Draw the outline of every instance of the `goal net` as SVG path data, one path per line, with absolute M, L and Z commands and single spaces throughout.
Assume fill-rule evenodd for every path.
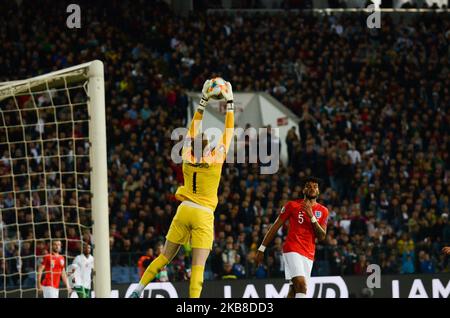
M 24 80 L 0 83 L 0 297 L 42 297 L 37 289 L 37 270 L 45 254 L 51 253 L 51 240 L 61 240 L 62 246 L 61 254 L 65 257 L 65 266 L 70 265 L 75 257 L 81 253 L 82 242 L 91 243 L 93 248 L 95 278 L 93 286 L 96 297 L 110 297 L 110 263 L 109 252 L 106 143 L 103 67 L 102 62 L 95 61 L 63 70 Z M 65 297 L 68 293 L 60 292 L 60 297 Z

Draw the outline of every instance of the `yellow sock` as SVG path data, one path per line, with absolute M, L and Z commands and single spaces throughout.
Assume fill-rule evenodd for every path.
M 163 267 L 169 263 L 168 259 L 162 254 L 160 254 L 157 258 L 153 260 L 144 273 L 141 278 L 139 283 L 144 286 L 148 285 L 156 276 Z
M 190 285 L 189 292 L 189 297 L 192 298 L 200 298 L 200 295 L 202 290 L 203 280 L 204 270 L 204 266 L 197 265 L 193 265 L 191 271 Z

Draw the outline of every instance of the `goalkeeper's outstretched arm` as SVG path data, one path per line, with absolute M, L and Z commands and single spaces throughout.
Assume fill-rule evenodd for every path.
M 222 136 L 222 140 L 221 141 L 222 143 L 225 147 L 225 153 L 227 153 L 231 143 L 233 137 L 234 131 L 234 104 L 232 100 L 231 101 L 227 101 L 227 108 L 225 120 L 225 130 Z
M 201 122 L 203 118 L 204 110 L 208 103 L 209 97 L 208 93 L 208 89 L 210 85 L 211 80 L 206 80 L 203 86 L 202 93 L 202 97 L 191 122 L 188 133 L 187 138 L 195 138 L 199 132 L 199 128 L 201 124 Z
M 200 125 L 203 118 L 204 108 L 204 106 L 201 106 L 201 102 L 200 104 L 197 108 L 196 112 L 195 112 L 192 120 L 190 125 L 188 133 L 187 138 L 195 138 L 197 135 L 198 134 Z M 203 102 L 203 97 L 202 100 Z
M 234 104 L 232 88 L 231 84 L 228 82 L 226 82 L 228 89 L 222 93 L 226 99 L 227 107 L 225 121 L 225 127 L 224 132 L 219 143 L 219 147 L 215 148 L 220 152 L 226 155 L 229 149 L 234 133 Z

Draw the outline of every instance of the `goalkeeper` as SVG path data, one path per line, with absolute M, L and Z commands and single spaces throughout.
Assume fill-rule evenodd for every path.
M 226 86 L 221 92 L 222 96 L 226 99 L 227 107 L 225 122 L 225 130 L 216 147 L 212 150 L 205 135 L 198 130 L 203 117 L 204 110 L 209 100 L 213 95 L 211 91 L 211 81 L 207 80 L 204 84 L 202 91 L 202 98 L 193 118 L 182 149 L 184 185 L 177 189 L 176 198 L 182 202 L 179 206 L 170 226 L 163 251 L 147 268 L 142 277 L 137 288 L 131 294 L 130 298 L 138 298 L 147 284 L 151 282 L 162 268 L 172 260 L 179 250 L 180 246 L 190 241 L 192 248 L 192 263 L 189 293 L 189 298 L 199 298 L 202 290 L 203 282 L 204 267 L 212 247 L 214 235 L 214 211 L 218 202 L 217 193 L 221 175 L 222 167 L 234 133 L 234 108 L 232 87 L 230 83 L 226 81 Z

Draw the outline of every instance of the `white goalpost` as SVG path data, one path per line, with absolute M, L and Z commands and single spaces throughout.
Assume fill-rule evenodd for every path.
M 38 297 L 36 272 L 43 256 L 51 251 L 50 241 L 61 240 L 67 267 L 81 251 L 82 241 L 91 241 L 93 249 L 95 274 L 93 288 L 96 298 L 110 297 L 111 285 L 109 239 L 106 126 L 103 63 L 98 60 L 35 77 L 18 81 L 0 83 L 0 297 Z

